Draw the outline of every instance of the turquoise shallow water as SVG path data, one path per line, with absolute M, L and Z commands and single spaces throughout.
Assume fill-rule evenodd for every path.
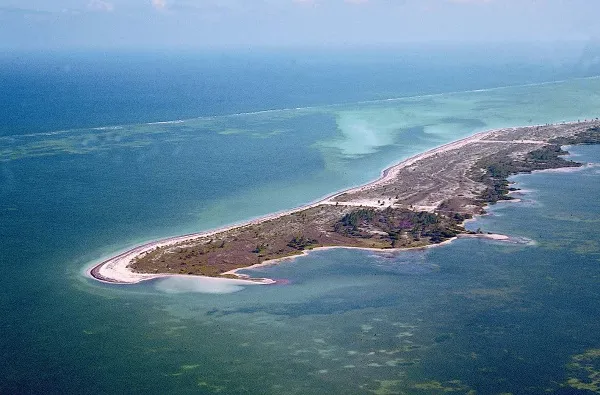
M 0 264 L 4 271 L 0 305 L 2 309 L 0 352 L 2 356 L 0 392 L 93 393 L 122 391 L 152 393 L 440 393 L 445 391 L 488 393 L 578 393 L 562 385 L 571 377 L 586 380 L 585 369 L 570 365 L 574 356 L 600 347 L 598 316 L 599 289 L 598 200 L 598 168 L 590 167 L 576 173 L 541 173 L 514 178 L 527 192 L 523 203 L 498 205 L 472 226 L 533 239 L 534 247 L 464 239 L 444 248 L 390 255 L 342 250 L 325 251 L 252 273 L 290 280 L 288 286 L 210 287 L 192 281 L 162 280 L 126 287 L 98 284 L 80 274 L 88 264 L 129 245 L 154 238 L 207 229 L 302 204 L 331 192 L 374 179 L 386 165 L 426 149 L 490 128 L 595 117 L 599 102 L 599 79 L 585 80 L 355 104 L 196 119 L 176 123 L 131 125 L 0 138 L 0 237 Z M 576 147 L 577 159 L 600 163 L 598 147 Z

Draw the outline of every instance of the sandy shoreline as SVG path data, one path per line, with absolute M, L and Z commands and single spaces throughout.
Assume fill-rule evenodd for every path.
M 86 270 L 87 275 L 101 282 L 117 284 L 134 284 L 142 281 L 165 277 L 203 277 L 175 274 L 150 274 L 134 272 L 127 267 L 133 258 L 158 247 L 184 242 L 234 229 L 253 225 L 281 217 L 324 204 L 338 204 L 334 199 L 341 195 L 352 192 L 361 192 L 393 181 L 401 170 L 427 158 L 446 152 L 459 149 L 467 145 L 478 142 L 495 133 L 503 131 L 513 131 L 521 128 L 541 126 L 544 125 L 526 125 L 528 126 L 491 129 L 440 146 L 407 158 L 384 169 L 378 178 L 366 184 L 335 192 L 311 203 L 291 209 L 270 214 L 247 221 L 207 231 L 172 237 L 149 242 L 135 247 L 95 264 Z M 261 263 L 257 265 L 232 270 L 222 274 L 238 276 L 238 279 L 222 279 L 224 280 L 240 282 L 244 284 L 271 284 L 275 281 L 268 279 L 250 279 L 249 276 L 237 273 L 240 270 L 275 264 L 279 261 L 293 259 L 301 255 L 295 255 Z M 318 247 L 313 250 L 337 248 L 359 248 L 353 247 Z M 502 235 L 496 235 L 495 240 L 505 240 L 510 238 Z M 374 249 L 378 251 L 389 251 L 408 250 L 404 249 Z M 452 238 L 443 243 L 426 246 L 429 247 L 446 244 L 456 238 Z M 561 125 L 574 124 L 579 122 L 561 123 Z M 353 201 L 341 204 L 353 205 Z M 486 237 L 487 235 L 476 235 L 476 237 Z M 311 251 L 303 251 L 304 255 Z
M 291 261 L 301 257 L 306 256 L 315 251 L 319 251 L 339 249 L 344 249 L 368 251 L 379 253 L 397 253 L 406 251 L 425 250 L 448 245 L 456 240 L 465 238 L 486 239 L 497 241 L 512 242 L 513 239 L 509 236 L 501 234 L 487 233 L 482 233 L 478 234 L 462 234 L 449 239 L 437 244 L 430 244 L 418 247 L 392 248 L 388 248 L 384 249 L 380 248 L 356 247 L 348 246 L 330 246 L 318 247 L 311 249 L 301 251 L 301 254 L 274 259 L 250 266 L 231 270 L 222 274 L 224 275 L 232 275 L 236 276 L 240 279 L 251 279 L 248 275 L 239 273 L 239 271 L 248 270 L 277 265 L 287 261 Z

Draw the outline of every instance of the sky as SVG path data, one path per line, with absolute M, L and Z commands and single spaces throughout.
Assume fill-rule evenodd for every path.
M 590 42 L 600 38 L 600 25 L 596 22 L 600 11 L 600 0 L 0 0 L 0 46 L 3 50 L 52 49 L 169 48 L 309 47 L 384 45 L 430 42 L 550 42 L 567 41 Z

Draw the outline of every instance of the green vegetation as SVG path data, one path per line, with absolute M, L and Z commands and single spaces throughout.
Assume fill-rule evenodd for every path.
M 345 236 L 369 239 L 377 236 L 378 239 L 390 242 L 392 247 L 403 246 L 425 238 L 431 243 L 439 243 L 465 231 L 460 225 L 465 218 L 462 214 L 445 215 L 421 211 L 417 212 L 406 209 L 388 207 L 384 210 L 366 209 L 359 209 L 347 214 L 334 224 L 334 231 Z
M 343 216 L 340 222 L 345 226 L 349 226 L 356 227 L 361 221 L 366 220 L 372 220 L 375 214 L 375 209 L 359 209 Z
M 192 242 L 185 241 L 175 245 L 159 247 L 137 257 L 129 266 L 134 270 L 150 273 L 165 273 L 198 274 L 209 276 L 218 276 L 233 269 L 244 267 L 270 260 L 297 255 L 304 250 L 327 246 L 341 246 L 365 248 L 395 248 L 418 247 L 441 242 L 466 231 L 460 226 L 465 216 L 458 214 L 447 214 L 412 211 L 408 209 L 389 207 L 385 209 L 367 208 L 354 208 L 329 205 L 321 205 L 295 213 L 266 221 L 256 226 L 241 227 L 208 237 L 201 237 Z
M 362 234 L 359 230 L 360 225 L 366 222 L 372 221 L 375 215 L 375 209 L 369 208 L 371 209 L 359 209 L 352 212 L 344 215 L 339 221 L 334 224 L 334 230 L 335 232 L 349 236 L 362 236 Z
M 470 175 L 473 180 L 487 184 L 487 189 L 480 195 L 480 200 L 485 203 L 494 203 L 500 200 L 510 200 L 508 193 L 511 189 L 507 180 L 509 176 L 520 173 L 528 173 L 536 170 L 540 170 L 569 167 L 578 167 L 582 164 L 562 158 L 568 153 L 561 148 L 562 145 L 583 144 L 600 144 L 600 128 L 594 127 L 570 137 L 562 137 L 551 140 L 547 146 L 530 152 L 523 158 L 514 158 L 504 154 L 499 154 L 486 157 L 478 161 Z
M 526 154 L 527 147 L 517 149 L 512 145 L 488 152 L 498 152 L 478 160 L 467 175 L 472 180 L 486 185 L 485 191 L 476 199 L 469 194 L 476 189 L 480 190 L 478 184 L 455 195 L 449 191 L 447 198 L 438 208 L 436 212 L 412 211 L 412 202 L 422 199 L 436 189 L 428 185 L 422 192 L 425 184 L 420 182 L 419 175 L 411 171 L 408 179 L 416 190 L 411 202 L 401 202 L 398 194 L 395 203 L 405 207 L 354 207 L 341 204 L 322 204 L 254 224 L 235 228 L 211 236 L 201 237 L 192 242 L 187 241 L 168 246 L 160 247 L 139 256 L 130 265 L 131 269 L 147 273 L 182 273 L 218 276 L 233 269 L 250 266 L 267 261 L 301 254 L 303 250 L 329 246 L 387 249 L 420 247 L 443 242 L 467 231 L 462 226 L 463 221 L 471 217 L 471 213 L 478 213 L 484 204 L 510 198 L 506 195 L 511 189 L 506 178 L 513 174 L 536 170 L 580 165 L 561 158 L 566 152 L 561 149 L 562 144 L 590 144 L 600 142 L 600 128 L 591 128 L 574 136 L 552 140 L 550 144 Z M 434 163 L 433 170 L 444 169 L 445 163 Z M 449 181 L 457 182 L 466 174 L 462 172 Z M 379 204 L 387 202 L 393 194 L 380 194 L 385 197 Z M 442 180 L 435 185 L 440 185 L 450 180 Z M 427 168 L 426 173 L 431 175 L 431 168 Z
M 592 127 L 585 131 L 578 134 L 574 136 L 568 137 L 563 137 L 555 138 L 549 142 L 553 144 L 564 145 L 581 145 L 600 144 L 600 127 Z
M 260 243 L 262 244 L 258 244 L 254 250 L 251 252 L 255 253 L 260 254 L 265 251 L 267 250 L 268 244 L 264 243 Z
M 308 238 L 302 235 L 298 235 L 291 239 L 287 246 L 295 249 L 300 251 L 315 245 L 318 244 L 318 240 Z
M 524 158 L 520 159 L 513 158 L 503 154 L 495 155 L 483 158 L 476 163 L 476 168 L 483 169 L 479 174 L 472 172 L 473 180 L 486 184 L 489 187 L 481 194 L 480 198 L 483 202 L 490 203 L 494 203 L 500 200 L 509 200 L 508 192 L 511 190 L 507 178 L 512 175 L 520 173 L 528 173 L 535 170 L 539 170 L 568 167 L 578 167 L 582 164 L 566 160 L 560 156 L 569 154 L 562 149 L 560 145 L 553 144 L 528 153 Z

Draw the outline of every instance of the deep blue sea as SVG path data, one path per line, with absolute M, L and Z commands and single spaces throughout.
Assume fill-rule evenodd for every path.
M 0 135 L 14 135 L 80 128 L 163 121 L 276 109 L 335 104 L 534 83 L 600 74 L 600 66 L 589 62 L 597 53 L 572 53 L 569 43 L 554 49 L 543 48 L 542 43 L 517 47 L 485 44 L 456 46 L 412 46 L 355 50 L 266 50 L 223 52 L 70 52 L 8 53 L 0 54 Z
M 600 115 L 600 71 L 574 56 L 533 56 L 521 48 L 411 47 L 333 51 L 265 51 L 234 53 L 13 53 L 0 56 L 0 334 L 0 393 L 103 393 L 438 394 L 446 392 L 476 394 L 600 393 L 600 242 L 598 238 L 600 169 L 593 164 L 577 172 L 549 172 L 514 177 L 524 192 L 521 203 L 498 204 L 471 226 L 532 239 L 531 245 L 515 245 L 464 239 L 443 248 L 389 255 L 343 250 L 321 251 L 253 274 L 289 279 L 289 285 L 209 288 L 194 280 L 167 279 L 131 286 L 102 285 L 84 276 L 85 268 L 118 251 L 144 241 L 214 228 L 307 203 L 332 192 L 371 180 L 386 166 L 421 151 L 491 128 L 592 118 Z M 600 147 L 573 147 L 574 159 L 589 163 L 600 163 Z

